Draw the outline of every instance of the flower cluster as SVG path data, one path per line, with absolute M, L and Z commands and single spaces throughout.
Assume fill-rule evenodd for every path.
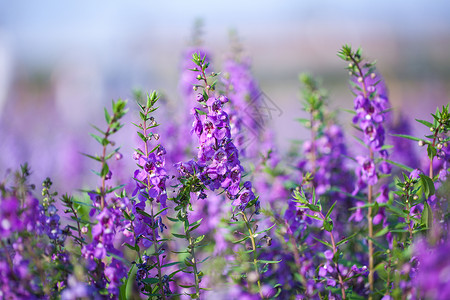
M 147 158 L 140 149 L 134 153 L 133 158 L 136 160 L 139 167 L 134 173 L 134 178 L 136 182 L 136 187 L 131 196 L 137 196 L 142 205 L 145 206 L 145 202 L 149 197 L 154 199 L 158 204 L 159 202 L 162 209 L 167 207 L 167 200 L 166 183 L 167 175 L 164 167 L 166 150 L 163 146 L 159 145 L 154 152 L 149 153 Z M 148 190 L 146 190 L 148 186 L 152 187 Z M 145 210 L 143 206 L 141 210 Z
M 122 252 L 117 249 L 114 244 L 116 233 L 121 226 L 122 212 L 123 205 L 121 197 L 111 199 L 112 204 L 98 213 L 95 218 L 97 222 L 92 228 L 92 241 L 82 248 L 82 255 L 86 262 L 86 269 L 92 272 L 100 270 L 104 270 L 104 276 L 97 277 L 93 277 L 93 282 L 97 289 L 104 289 L 108 284 L 108 292 L 112 294 L 117 294 L 121 281 L 126 275 L 126 270 L 123 262 L 115 257 L 123 257 Z M 107 265 L 102 261 L 107 257 L 112 257 L 111 262 Z
M 228 98 L 223 95 L 219 96 L 210 96 L 206 93 L 197 93 L 197 101 L 203 104 L 205 111 L 200 108 L 193 108 L 194 119 L 192 133 L 196 134 L 199 140 L 198 158 L 197 163 L 199 170 L 199 178 L 209 189 L 213 191 L 220 188 L 224 189 L 228 197 L 233 200 L 232 205 L 239 206 L 239 209 L 244 210 L 249 202 L 255 199 L 250 181 L 245 182 L 242 191 L 240 190 L 241 176 L 243 169 L 239 160 L 239 153 L 232 140 L 230 130 L 230 121 L 228 115 L 223 109 L 223 105 L 228 102 Z M 198 67 L 201 67 L 203 75 L 197 75 L 199 80 L 207 80 L 204 75 L 207 65 L 204 58 L 200 59 L 200 56 L 196 55 L 193 60 L 197 59 Z M 204 89 L 211 88 L 208 84 Z

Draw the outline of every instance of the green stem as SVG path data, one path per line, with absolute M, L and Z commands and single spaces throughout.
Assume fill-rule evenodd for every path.
M 252 244 L 253 262 L 256 274 L 257 274 L 257 283 L 259 291 L 259 294 L 263 300 L 265 298 L 262 292 L 260 278 L 260 274 L 258 268 L 257 261 L 256 244 L 254 236 L 254 233 L 252 229 L 248 219 L 245 213 L 241 212 L 244 221 L 247 227 L 249 234 L 250 239 Z
M 189 230 L 185 230 L 186 238 L 187 239 L 189 243 L 189 247 L 188 251 L 189 251 L 192 257 L 193 270 L 194 274 L 195 285 L 196 295 L 198 299 L 200 296 L 199 278 L 198 276 L 197 261 L 195 255 L 195 245 L 190 234 L 190 230 L 188 229 Z M 189 224 L 187 213 L 187 211 L 185 211 L 186 215 L 186 220 Z
M 439 122 L 438 127 L 437 125 L 434 131 L 434 135 L 433 140 L 432 147 L 435 147 L 436 145 L 436 141 L 439 130 L 439 129 L 442 124 L 443 123 Z M 429 172 L 429 176 L 432 180 L 433 178 L 433 158 L 434 157 L 430 158 Z
M 155 254 L 157 262 L 158 275 L 160 292 L 162 296 L 163 299 L 166 299 L 164 291 L 164 288 L 162 280 L 161 264 L 159 256 L 159 251 L 157 245 L 156 235 L 155 226 L 156 222 L 154 218 L 154 214 L 153 201 L 151 201 L 151 215 L 153 223 L 151 227 L 152 227 L 153 242 Z
M 369 204 L 367 217 L 368 219 L 368 233 L 369 241 L 368 239 L 369 261 L 369 275 L 368 277 L 370 290 L 371 294 L 369 296 L 369 300 L 373 299 L 372 298 L 372 293 L 374 290 L 374 257 L 373 236 L 373 220 L 372 213 L 373 193 L 373 187 L 372 185 L 368 185 L 368 202 Z M 371 148 L 370 151 L 370 159 L 373 160 L 373 152 Z
M 339 269 L 339 265 L 337 261 L 336 260 L 335 265 L 338 276 L 339 284 L 340 282 L 342 296 L 344 300 L 346 299 L 345 287 L 344 286 L 344 281 L 342 277 L 341 273 Z M 330 232 L 329 230 L 330 239 L 332 244 L 333 254 L 336 254 L 337 252 L 337 248 L 332 229 Z M 325 222 L 326 220 L 325 216 L 321 213 L 323 212 L 319 212 L 319 214 L 323 221 Z
M 101 204 L 100 202 L 101 210 L 103 210 L 105 206 L 106 190 L 106 175 L 105 175 L 101 177 L 101 185 L 100 196 Z M 106 149 L 107 145 L 104 145 L 103 147 L 101 159 L 102 165 L 101 171 L 104 167 L 106 163 Z M 106 141 L 110 134 L 111 126 L 111 122 L 108 126 L 107 131 L 106 129 L 104 140 L 105 138 Z M 111 119 L 114 120 L 114 119 L 115 118 Z
M 369 274 L 368 278 L 370 290 L 369 300 L 373 299 L 372 298 L 372 294 L 374 290 L 374 261 L 373 254 L 374 256 L 373 240 L 372 242 L 373 236 L 373 226 L 372 209 L 371 205 L 373 201 L 373 186 L 369 184 L 368 187 L 368 204 L 369 204 L 367 216 L 368 220 L 368 233 L 369 241 L 368 239 L 369 262 Z M 358 62 L 353 58 L 355 57 L 351 56 L 350 57 L 352 61 L 358 70 L 359 76 L 362 80 L 361 82 L 362 86 L 363 95 L 367 100 L 368 95 L 364 77 L 362 70 Z M 369 154 L 371 160 L 373 161 L 374 156 L 372 148 Z
M 153 200 L 150 200 L 151 210 L 151 218 L 153 223 L 151 227 L 152 228 L 153 242 L 154 250 L 154 254 L 156 258 L 158 272 L 159 288 L 162 298 L 163 299 L 165 300 L 166 298 L 164 291 L 164 288 L 162 280 L 161 264 L 159 256 L 159 252 L 157 243 L 156 236 L 155 226 L 156 222 L 154 218 L 154 204 Z M 143 134 L 146 138 L 147 136 L 146 118 L 145 117 L 143 124 Z M 147 178 L 147 193 L 151 188 L 150 180 L 150 176 L 148 173 Z M 147 142 L 144 143 L 145 151 L 145 156 L 148 157 L 149 155 L 149 151 Z M 147 107 L 145 112 L 145 116 L 147 117 L 149 113 L 149 107 Z

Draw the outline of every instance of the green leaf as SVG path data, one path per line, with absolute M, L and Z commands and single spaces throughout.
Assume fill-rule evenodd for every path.
M 309 119 L 301 118 L 296 118 L 298 119 L 294 119 L 304 126 L 310 122 L 310 121 Z
M 393 136 L 400 137 L 415 141 L 420 141 L 423 139 L 419 138 L 413 136 L 402 134 L 390 134 Z M 425 140 L 424 142 L 426 142 Z
M 337 202 L 338 201 L 335 201 L 330 208 L 327 213 L 325 217 L 325 219 L 328 219 L 332 212 Z
M 114 155 L 120 150 L 120 147 L 117 148 L 112 152 L 105 157 L 105 160 L 108 160 L 109 159 Z
M 107 194 L 122 188 L 125 187 L 125 184 L 124 184 L 114 187 L 111 188 L 106 191 L 106 195 Z
M 133 220 L 129 214 L 125 211 L 123 211 L 124 217 L 128 220 L 132 221 Z
M 372 209 L 372 213 L 371 211 L 372 217 L 373 217 L 377 215 L 379 209 L 379 205 L 378 202 L 374 202 Z
M 308 214 L 305 215 L 307 216 L 314 219 L 321 221 L 323 220 L 320 218 L 320 217 Z
M 155 278 L 146 278 L 142 280 L 144 283 L 148 284 L 152 284 L 159 283 L 159 279 Z
M 100 175 L 101 177 L 105 177 L 108 173 L 109 171 L 109 167 L 107 163 L 105 163 L 107 162 L 103 163 L 102 169 Z
M 202 235 L 196 238 L 194 243 L 196 244 L 200 242 L 204 239 L 205 235 Z
M 97 155 L 98 156 L 93 156 L 85 153 L 81 153 L 82 155 L 97 161 L 101 162 L 101 158 Z
M 98 142 L 103 146 L 106 146 L 108 143 L 109 142 L 105 139 L 98 136 L 94 134 L 90 133 L 91 136 Z
M 176 234 L 177 233 L 172 233 L 172 235 L 178 238 L 186 239 L 186 235 Z
M 431 145 L 433 144 L 428 144 L 427 148 L 427 152 L 428 156 L 430 159 L 431 160 L 437 155 L 437 151 L 435 147 L 433 146 Z
M 260 235 L 259 234 L 267 232 L 271 230 L 276 224 L 274 224 L 268 228 L 256 233 L 256 234 Z
M 350 237 L 345 238 L 340 241 L 336 243 L 336 246 L 338 246 L 345 243 L 351 239 L 358 234 L 356 233 L 353 234 L 349 236 Z
M 379 149 L 382 150 L 387 150 L 395 147 L 392 145 L 384 145 Z
M 279 263 L 283 260 L 276 261 L 270 260 L 257 260 L 258 263 L 265 264 L 274 264 Z
M 391 160 L 385 159 L 385 161 L 402 169 L 410 173 L 411 171 L 412 173 L 413 169 L 407 166 L 400 163 L 395 162 Z
M 147 138 L 140 132 L 137 132 L 137 133 L 141 139 L 144 143 L 147 142 Z
M 345 112 L 349 113 L 353 115 L 356 115 L 356 112 L 354 110 L 346 109 L 341 109 L 343 108 L 339 109 Z
M 167 208 L 164 208 L 156 213 L 154 216 L 155 218 L 160 214 L 169 209 L 169 207 L 165 207 Z
M 315 212 L 319 212 L 320 210 L 320 206 L 318 205 L 311 204 L 307 204 L 307 207 L 311 210 Z
M 333 229 L 333 221 L 332 223 L 331 219 L 325 219 L 327 220 L 323 220 L 323 226 L 326 231 L 331 232 Z
M 250 237 L 249 236 L 245 236 L 245 237 L 240 239 L 236 241 L 233 241 L 233 244 L 241 243 L 241 242 L 246 240 Z
M 389 227 L 384 227 L 384 228 L 377 232 L 374 236 L 374 237 L 378 237 L 383 236 L 387 233 L 388 233 L 389 229 Z
M 189 223 L 189 227 L 192 227 L 200 224 L 203 219 L 203 218 L 200 219 L 190 224 Z
M 180 262 L 171 262 L 173 263 L 168 263 L 161 266 L 161 268 L 168 267 L 182 263 Z
M 428 198 L 433 195 L 435 194 L 435 188 L 433 180 L 427 176 L 423 174 L 420 174 L 420 181 L 422 185 L 424 194 L 425 194 L 425 197 Z
M 424 204 L 424 208 L 422 213 L 421 220 L 422 225 L 426 227 L 427 229 L 430 228 L 433 222 L 433 217 L 432 210 L 428 202 L 425 202 Z
M 104 111 L 105 115 L 105 119 L 108 125 L 109 123 L 110 125 L 111 119 L 111 118 L 105 106 Z
M 196 112 L 200 115 L 207 115 L 207 113 L 199 109 L 195 108 Z
M 151 215 L 144 211 L 138 208 L 137 207 L 136 212 L 148 218 L 153 219 L 151 216 Z
M 323 244 L 331 248 L 333 248 L 333 246 L 327 242 L 317 238 L 313 236 L 314 239 Z
M 136 249 L 133 245 L 132 247 L 129 243 L 127 243 L 122 244 L 128 247 L 128 248 L 134 251 L 136 251 Z
M 167 216 L 168 219 L 173 222 L 179 222 L 179 220 L 178 219 Z
M 193 263 L 187 258 L 186 259 L 185 257 L 184 262 L 187 266 L 193 266 Z
M 428 128 L 433 127 L 433 124 L 427 121 L 418 119 L 415 119 L 416 121 L 428 127 Z

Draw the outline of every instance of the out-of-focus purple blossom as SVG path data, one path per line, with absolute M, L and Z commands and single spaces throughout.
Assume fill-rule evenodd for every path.
M 378 178 L 374 161 L 367 157 L 359 156 L 357 156 L 356 159 L 358 165 L 355 171 L 358 178 L 357 184 L 353 193 L 356 194 L 359 190 L 363 188 L 367 185 L 374 185 L 378 182 Z
M 101 296 L 90 286 L 84 282 L 79 281 L 72 275 L 70 275 L 68 281 L 68 287 L 63 290 L 61 294 L 61 300 L 74 300 L 82 298 L 99 299 L 101 299 Z
M 422 175 L 423 173 L 422 171 L 418 169 L 414 169 L 413 172 L 412 170 L 409 176 L 410 179 L 419 179 L 421 173 Z
M 260 143 L 264 129 L 259 118 L 262 113 L 260 109 L 262 105 L 259 100 L 261 93 L 259 87 L 250 70 L 250 60 L 246 58 L 238 60 L 237 58 L 230 58 L 225 61 L 223 70 L 224 72 L 223 81 L 230 104 L 227 108 L 229 115 L 231 132 L 235 144 L 239 150 L 240 155 L 249 158 L 255 158 L 260 151 Z
M 450 250 L 450 244 L 448 240 L 435 246 L 431 246 L 424 240 L 419 240 L 414 245 L 414 255 L 417 255 L 418 265 L 416 274 L 413 280 L 413 284 L 421 297 L 425 297 L 428 299 L 450 299 L 450 257 L 448 254 Z
M 391 159 L 394 161 L 399 162 L 408 166 L 413 167 L 419 166 L 419 159 L 417 153 L 417 147 L 412 147 L 410 143 L 406 142 L 404 138 L 399 137 L 392 135 L 395 134 L 404 134 L 409 135 L 413 134 L 410 122 L 404 113 L 400 113 L 396 121 L 392 121 L 388 122 L 387 127 L 387 132 L 394 133 L 387 136 L 387 143 L 394 146 L 392 153 Z
M 0 221 L 1 219 L 0 227 L 0 238 L 8 238 L 12 232 L 16 231 L 20 231 L 24 229 L 24 224 L 19 218 L 18 210 L 19 208 L 19 202 L 16 198 L 11 196 L 12 197 L 3 198 L 1 202 L 2 210 L 0 210 Z
M 194 84 L 198 84 L 198 80 L 193 75 L 192 69 L 196 68 L 197 66 L 192 60 L 192 55 L 197 52 L 202 58 L 206 57 L 207 62 L 211 60 L 210 55 L 207 50 L 199 47 L 191 47 L 184 51 L 182 60 L 180 66 L 181 73 L 178 86 L 180 92 L 182 96 L 186 102 L 186 107 L 192 107 L 195 103 L 190 101 L 196 98 L 191 96 L 195 95 L 193 89 Z

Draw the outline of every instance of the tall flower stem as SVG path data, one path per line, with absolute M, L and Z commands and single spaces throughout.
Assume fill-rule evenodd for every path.
M 311 131 L 310 129 L 311 135 L 311 160 L 310 158 L 311 164 L 311 172 L 313 176 L 316 172 L 316 144 L 315 146 L 316 140 L 316 132 L 314 119 L 313 114 L 314 111 L 312 109 L 310 115 Z
M 442 124 L 440 121 L 436 127 L 437 128 L 431 128 L 434 129 L 434 133 L 433 138 L 432 147 L 435 147 L 436 145 L 436 141 L 438 136 L 439 130 Z M 429 176 L 432 180 L 434 174 L 433 173 L 433 158 L 434 157 L 430 158 L 429 171 Z
M 154 200 L 150 199 L 151 211 L 151 219 L 153 223 L 151 226 L 153 239 L 154 253 L 156 260 L 158 273 L 159 287 L 160 292 L 162 299 L 166 299 L 164 291 L 164 287 L 162 279 L 161 264 L 159 253 L 158 244 L 156 239 L 157 233 L 155 229 L 156 223 L 154 216 Z M 150 111 L 151 107 L 146 107 L 145 113 L 146 117 L 143 122 L 143 133 L 144 137 L 147 137 L 147 117 Z M 147 174 L 147 193 L 152 188 L 150 174 Z M 144 151 L 145 157 L 149 157 L 149 151 L 148 144 L 146 141 L 144 144 Z
M 200 293 L 199 280 L 197 265 L 197 260 L 195 254 L 195 244 L 190 234 L 190 230 L 185 231 L 187 241 L 188 239 L 189 244 L 188 248 L 190 253 L 192 257 L 191 261 L 194 274 L 195 288 L 197 298 L 198 297 L 200 297 Z M 186 221 L 188 221 L 189 223 L 188 218 L 186 213 Z
M 369 203 L 367 216 L 368 222 L 368 241 L 369 263 L 369 276 L 368 276 L 370 292 L 369 299 L 372 300 L 372 294 L 374 290 L 374 262 L 373 231 L 373 219 L 372 215 L 373 193 L 373 186 L 370 184 L 368 184 L 368 205 Z M 362 86 L 362 90 L 364 98 L 368 99 L 368 94 L 363 72 L 360 66 L 358 61 L 353 57 L 355 56 L 350 56 L 352 62 L 357 69 L 359 75 L 358 80 Z M 370 148 L 369 153 L 370 160 L 373 161 L 374 155 L 372 148 Z
M 240 212 L 245 223 L 249 233 L 249 237 L 251 241 L 252 246 L 253 260 L 254 268 L 257 275 L 257 282 L 260 298 L 265 299 L 261 288 L 260 273 L 259 273 L 257 257 L 256 246 L 255 238 L 253 229 L 252 229 L 248 219 L 245 213 L 246 212 Z
M 345 287 L 344 286 L 344 281 L 339 269 L 339 265 L 336 261 L 335 264 L 335 265 L 338 276 L 338 278 L 341 288 L 342 298 L 345 299 L 346 299 Z M 334 256 L 337 252 L 337 248 L 333 233 L 333 231 L 332 229 L 329 233 L 333 251 Z M 321 213 L 323 212 L 319 212 L 320 217 L 324 220 L 325 223 L 326 217 Z
M 374 253 L 373 242 L 373 228 L 372 205 L 373 201 L 372 197 L 373 191 L 373 186 L 369 184 L 368 189 L 368 202 L 369 204 L 367 216 L 368 220 L 368 233 L 369 241 L 368 239 L 369 261 L 369 283 L 370 291 L 373 292 L 374 286 L 374 261 L 373 257 Z M 372 296 L 370 294 L 369 299 L 372 299 Z

